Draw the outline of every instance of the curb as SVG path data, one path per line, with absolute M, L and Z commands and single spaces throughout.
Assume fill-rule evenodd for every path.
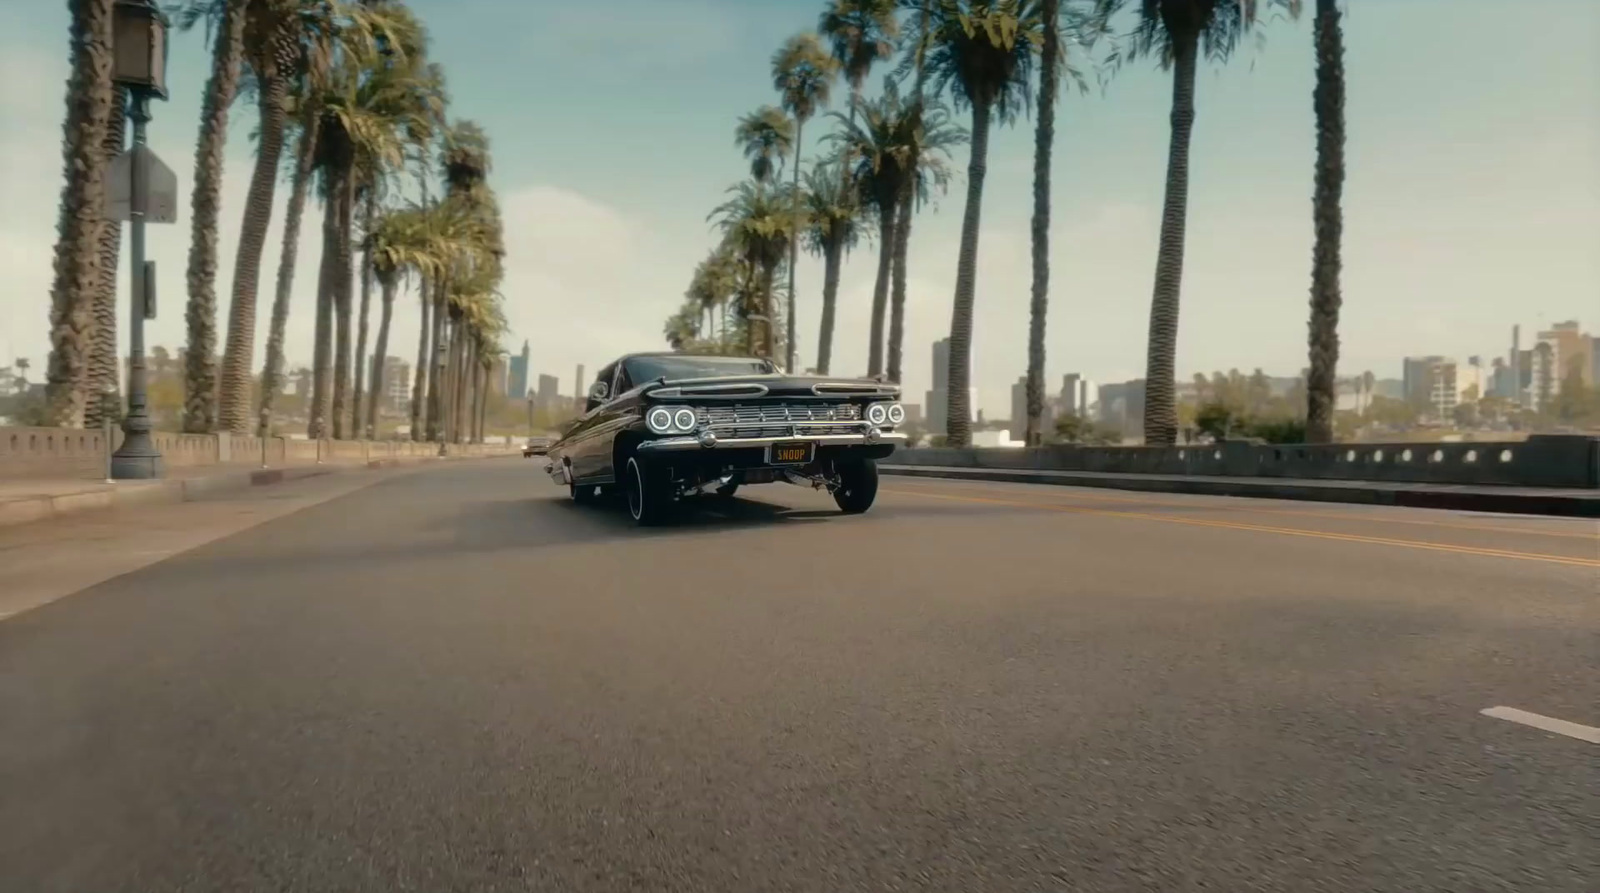
M 205 476 L 185 479 L 122 482 L 94 490 L 57 495 L 48 495 L 0 501 L 0 528 L 93 510 L 125 506 L 170 504 L 189 501 L 201 496 L 349 472 L 393 469 L 436 462 L 504 458 L 521 454 L 510 453 L 503 455 L 473 456 L 437 456 L 377 459 L 363 462 L 284 467 L 264 469 L 232 469 Z
M 1523 491 L 1501 492 L 1491 488 L 1463 489 L 1433 489 L 1372 482 L 1359 487 L 1322 485 L 1314 483 L 1286 483 L 1269 479 L 1228 480 L 1127 475 L 1116 476 L 1000 469 L 975 469 L 923 466 L 879 465 L 882 474 L 916 477 L 1086 487 L 1148 492 L 1168 492 L 1201 495 L 1275 499 L 1482 512 L 1589 518 L 1600 518 L 1600 490 L 1591 495 L 1565 492 L 1533 493 Z

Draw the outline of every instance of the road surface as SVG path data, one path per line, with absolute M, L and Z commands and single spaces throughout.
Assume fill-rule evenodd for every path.
M 633 531 L 619 509 L 574 506 L 526 460 L 495 460 L 343 481 L 308 481 L 200 503 L 0 530 L 0 589 L 28 577 L 30 595 L 0 626 L 0 890 L 11 891 L 1024 891 L 1588 891 L 1600 884 L 1600 748 L 1582 736 L 1600 721 L 1600 531 L 1595 522 L 888 478 L 871 514 L 841 517 L 825 496 L 781 485 L 751 488 L 668 529 Z

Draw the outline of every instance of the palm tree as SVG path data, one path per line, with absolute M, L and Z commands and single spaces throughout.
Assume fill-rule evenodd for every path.
M 1173 80 L 1171 126 L 1165 193 L 1149 325 L 1144 416 L 1144 442 L 1153 445 L 1172 445 L 1177 437 L 1174 372 L 1187 207 L 1189 147 L 1195 114 L 1194 98 L 1197 63 L 1202 54 L 1218 62 L 1226 59 L 1256 22 L 1259 0 L 1137 0 L 1135 26 L 1122 48 L 1109 54 L 1105 63 L 1113 69 L 1125 61 L 1155 56 L 1163 68 L 1171 70 Z M 1096 17 L 1103 29 L 1113 16 L 1129 4 L 1129 0 L 1096 0 Z M 1291 6 L 1299 0 L 1281 0 Z
M 487 137 L 473 121 L 458 121 L 444 132 L 438 160 L 446 186 L 448 202 L 455 206 L 443 219 L 456 227 L 447 237 L 455 256 L 435 281 L 430 358 L 444 357 L 446 371 L 458 368 L 461 343 L 454 338 L 459 329 L 459 308 L 452 304 L 451 292 L 461 288 L 454 279 L 473 276 L 477 266 L 497 265 L 501 247 L 498 209 L 486 182 L 492 166 Z M 438 374 L 429 377 L 428 439 L 440 438 L 442 444 L 454 381 L 443 381 Z
M 899 383 L 902 379 L 902 369 L 909 239 L 913 213 L 932 197 L 933 190 L 946 191 L 950 179 L 949 150 L 968 139 L 965 130 L 951 123 L 944 107 L 919 93 L 908 102 L 904 124 L 905 160 L 894 230 L 886 372 L 890 380 Z
M 120 363 L 117 342 L 117 287 L 121 242 L 121 227 L 118 221 L 106 218 L 102 223 L 99 241 L 99 283 L 93 301 L 94 331 L 87 370 L 84 424 L 86 428 L 100 428 L 109 413 L 114 419 L 122 402 L 120 391 Z M 126 139 L 126 118 L 124 111 L 128 91 L 119 85 L 114 85 L 111 110 L 103 144 L 104 157 L 107 164 L 124 150 Z
M 966 204 L 963 218 L 950 337 L 949 396 L 947 442 L 952 446 L 966 446 L 970 439 L 970 356 L 980 221 L 990 124 L 996 116 L 1003 125 L 1025 111 L 1031 98 L 1030 82 L 1036 46 L 1041 37 L 1037 11 L 1020 0 L 940 0 L 933 10 L 931 45 L 926 63 L 938 94 L 948 89 L 957 105 L 970 108 L 972 121 Z
M 794 147 L 794 124 L 781 109 L 768 105 L 740 118 L 735 129 L 735 141 L 750 163 L 750 174 L 757 187 L 763 189 L 777 178 L 785 160 Z
M 804 125 L 820 108 L 829 102 L 831 87 L 838 74 L 838 64 L 823 48 L 816 33 L 802 33 L 793 37 L 777 52 L 772 61 L 774 87 L 780 92 L 782 107 L 792 115 L 795 125 L 795 161 L 793 172 L 792 194 L 795 200 L 794 214 L 795 222 L 790 243 L 788 279 L 787 346 L 785 368 L 793 372 L 795 365 L 795 278 L 799 237 L 802 228 L 800 179 L 802 163 Z
M 1336 370 L 1339 351 L 1338 325 L 1341 302 L 1340 284 L 1342 221 L 1341 198 L 1344 175 L 1344 98 L 1343 41 L 1337 0 L 1316 0 L 1314 38 L 1317 66 L 1313 101 L 1317 125 L 1317 153 L 1313 195 L 1314 241 L 1309 338 L 1309 370 L 1307 378 L 1307 441 L 1315 444 L 1333 441 L 1333 420 L 1336 397 Z
M 871 312 L 868 374 L 875 376 L 884 371 L 885 324 L 888 312 L 891 274 L 896 245 L 897 210 L 909 176 L 909 160 L 915 156 L 926 156 L 933 167 L 929 180 L 944 176 L 936 155 L 960 138 L 937 110 L 928 116 L 916 115 L 900 95 L 896 82 L 890 77 L 880 99 L 862 102 L 854 114 L 848 117 L 833 112 L 840 128 L 828 136 L 838 147 L 841 159 L 851 159 L 852 179 L 862 199 L 876 217 L 879 227 L 879 261 Z
M 805 192 L 806 212 L 803 218 L 807 224 L 805 234 L 808 251 L 824 259 L 824 280 L 816 371 L 821 375 L 829 374 L 838 287 L 843 257 L 859 240 L 862 207 L 857 190 L 841 181 L 835 169 L 836 165 L 816 164 L 807 175 Z
M 1045 344 L 1049 275 L 1050 176 L 1054 134 L 1054 118 L 1057 90 L 1063 65 L 1060 29 L 1060 0 L 1042 0 L 1040 10 L 1042 36 L 1039 73 L 1038 116 L 1036 124 L 1033 194 L 1033 213 L 1031 225 L 1032 273 L 1026 390 L 1026 424 L 1024 442 L 1031 447 L 1043 444 L 1043 428 Z
M 818 32 L 828 44 L 851 89 L 850 115 L 852 120 L 861 100 L 863 87 L 873 65 L 890 57 L 898 30 L 895 14 L 895 0 L 832 0 L 819 19 Z M 840 171 L 841 177 L 848 177 L 850 168 L 849 159 L 845 159 Z
M 188 296 L 186 311 L 187 337 L 183 430 L 192 433 L 210 432 L 215 427 L 217 403 L 216 312 L 217 301 L 215 288 L 219 234 L 220 196 L 229 111 L 238 90 L 249 0 L 223 0 L 217 9 L 211 73 L 204 93 L 195 160 L 194 183 L 191 196 L 191 239 L 186 277 Z M 196 14 L 186 14 L 179 24 L 191 27 L 209 12 L 213 4 L 205 3 Z
M 729 189 L 733 197 L 715 209 L 708 218 L 716 218 L 723 231 L 727 249 L 749 265 L 742 286 L 744 292 L 740 315 L 744 318 L 749 351 L 754 354 L 771 357 L 775 347 L 775 337 L 773 293 L 777 270 L 783 264 L 794 220 L 787 210 L 793 205 L 781 189 L 775 194 L 765 191 L 759 183 L 747 181 Z M 761 335 L 759 346 L 757 338 L 758 328 Z
M 83 422 L 85 397 L 84 390 L 94 333 L 94 297 L 101 284 L 100 242 L 105 198 L 105 166 L 104 149 L 114 93 L 110 79 L 112 56 L 112 0 L 71 0 L 69 32 L 71 67 L 63 132 L 64 182 L 61 197 L 51 299 L 50 326 L 51 350 L 47 366 L 47 423 L 58 427 L 75 427 Z
M 431 70 L 416 56 L 400 58 L 395 54 L 347 53 L 334 72 L 329 87 L 319 99 L 320 119 L 316 165 L 321 173 L 324 196 L 324 275 L 319 283 L 318 354 L 323 358 L 313 371 L 320 382 L 313 399 L 312 425 L 319 433 L 325 429 L 326 414 L 331 413 L 333 437 L 343 437 L 352 366 L 352 262 L 355 208 L 365 171 L 397 169 L 404 160 L 408 134 L 431 127 L 442 113 L 441 105 L 423 85 L 431 81 Z M 332 366 L 329 370 L 327 339 L 333 337 Z M 390 13 L 410 15 L 397 5 L 390 8 Z M 324 399 L 331 378 L 331 402 Z

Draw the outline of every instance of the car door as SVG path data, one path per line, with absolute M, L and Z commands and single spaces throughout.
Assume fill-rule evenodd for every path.
M 612 463 L 613 445 L 617 434 L 627 427 L 637 411 L 637 398 L 627 394 L 632 388 L 623 364 L 618 363 L 611 370 L 606 397 L 586 420 L 587 426 L 581 449 L 573 465 L 575 477 L 586 482 L 603 483 L 610 482 L 614 474 Z M 609 380 L 603 376 L 599 381 Z
M 572 469 L 575 477 L 579 475 L 584 465 L 583 457 L 593 436 L 593 430 L 600 409 L 610 398 L 610 385 L 615 369 L 615 364 L 603 368 L 599 371 L 587 395 L 583 411 L 566 429 L 554 452 L 560 460 L 565 461 Z

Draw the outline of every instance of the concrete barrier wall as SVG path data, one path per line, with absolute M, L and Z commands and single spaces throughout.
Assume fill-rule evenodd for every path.
M 1600 438 L 1582 435 L 1534 435 L 1522 442 L 1482 442 L 1302 445 L 1270 445 L 1249 441 L 1229 441 L 1218 444 L 1168 447 L 1098 447 L 1052 446 L 1034 449 L 1004 448 L 925 448 L 896 450 L 888 464 L 1071 471 L 1131 474 L 1260 477 L 1579 488 L 1600 488 Z
M 228 435 L 157 432 L 152 436 L 168 468 L 246 466 L 257 467 L 263 464 L 263 445 L 267 466 L 323 463 L 353 463 L 406 458 L 425 458 L 439 455 L 439 444 L 404 441 L 314 441 L 274 437 L 266 439 Z M 105 476 L 108 449 L 102 431 L 50 428 L 0 427 L 0 479 L 97 479 Z M 448 445 L 445 454 L 455 456 L 496 455 L 521 451 L 517 445 L 487 444 Z M 110 452 L 121 444 L 121 432 L 113 428 Z

